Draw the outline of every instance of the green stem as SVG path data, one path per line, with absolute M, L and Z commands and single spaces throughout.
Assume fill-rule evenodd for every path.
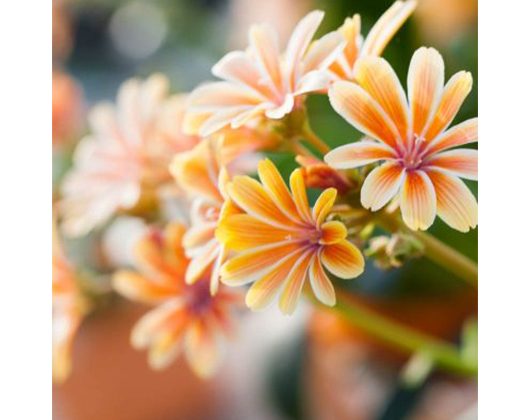
M 307 120 L 303 126 L 301 135 L 322 154 L 325 155 L 331 150 L 329 146 L 317 135 L 313 131 L 310 126 Z
M 357 327 L 387 343 L 403 350 L 413 353 L 421 352 L 430 358 L 435 365 L 452 373 L 473 377 L 477 375 L 478 368 L 476 362 L 463 359 L 457 347 L 438 339 L 391 320 L 356 302 L 350 297 L 345 297 L 340 291 L 337 296 L 336 306 L 331 308 L 344 318 Z
M 377 216 L 377 223 L 385 229 L 394 232 L 400 229 L 405 230 L 420 241 L 424 246 L 424 255 L 432 261 L 439 265 L 476 288 L 478 287 L 478 265 L 472 260 L 430 234 L 426 232 L 416 231 L 412 231 L 398 220 L 396 216 L 383 212 Z

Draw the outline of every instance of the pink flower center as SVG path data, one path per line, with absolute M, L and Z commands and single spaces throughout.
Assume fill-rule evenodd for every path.
M 213 302 L 213 299 L 210 293 L 209 286 L 209 281 L 202 279 L 194 284 L 186 287 L 187 295 L 186 294 L 187 302 L 187 309 L 192 313 L 198 316 L 202 315 L 210 310 Z
M 413 142 L 412 140 L 409 145 L 400 155 L 400 157 L 398 160 L 405 169 L 409 170 L 414 170 L 420 168 L 422 164 L 422 160 L 424 156 L 424 151 L 426 143 L 424 137 L 414 134 Z

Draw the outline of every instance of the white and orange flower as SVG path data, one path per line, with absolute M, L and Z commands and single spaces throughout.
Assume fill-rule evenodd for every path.
M 138 349 L 148 349 L 148 362 L 153 369 L 162 369 L 167 367 L 182 351 L 195 373 L 202 377 L 208 377 L 214 374 L 220 363 L 225 340 L 233 334 L 233 310 L 243 305 L 243 297 L 238 293 L 221 287 L 215 296 L 210 295 L 207 277 L 190 286 L 186 284 L 184 278 L 188 263 L 182 244 L 182 239 L 185 229 L 181 224 L 169 224 L 164 231 L 153 230 L 140 240 L 136 248 L 137 262 L 137 271 L 123 270 L 116 273 L 113 278 L 113 286 L 117 291 L 128 299 L 157 306 L 138 321 L 131 334 L 132 345 Z
M 292 313 L 295 309 L 303 287 L 308 278 L 316 298 L 327 305 L 335 305 L 335 294 L 333 286 L 324 268 L 336 276 L 344 279 L 356 277 L 363 271 L 364 261 L 361 252 L 346 239 L 347 233 L 346 227 L 340 221 L 327 220 L 338 192 L 332 188 L 326 189 L 320 196 L 311 210 L 309 205 L 301 169 L 294 170 L 290 178 L 290 191 L 273 163 L 267 159 L 259 163 L 258 172 L 261 183 L 247 176 L 236 176 L 227 187 L 228 196 L 242 210 L 222 217 L 215 235 L 229 249 L 237 253 L 221 267 L 222 282 L 233 287 L 254 282 L 247 294 L 246 303 L 251 309 L 258 310 L 266 306 L 280 292 L 279 306 L 283 313 Z
M 197 88 L 190 96 L 190 107 L 186 115 L 185 128 L 188 132 L 207 136 L 220 129 L 229 125 L 236 128 L 259 116 L 264 116 L 270 119 L 281 119 L 302 103 L 305 94 L 327 89 L 331 76 L 327 69 L 344 47 L 344 40 L 338 32 L 330 32 L 311 45 L 312 39 L 324 16 L 323 11 L 313 11 L 303 18 L 295 28 L 285 50 L 284 55 L 280 53 L 276 31 L 266 24 L 252 26 L 249 32 L 249 47 L 244 51 L 236 51 L 228 53 L 213 67 L 212 73 L 224 81 L 207 83 Z
M 62 190 L 64 197 L 60 205 L 65 233 L 72 235 L 81 235 L 106 222 L 116 211 L 133 208 L 138 202 L 144 192 L 156 195 L 160 186 L 171 181 L 171 177 L 167 168 L 173 154 L 191 148 L 199 140 L 195 137 L 184 135 L 181 128 L 185 103 L 185 98 L 181 96 L 168 96 L 169 82 L 163 75 L 154 75 L 143 81 L 133 79 L 124 83 L 118 93 L 116 106 L 109 104 L 97 105 L 88 118 L 93 133 L 82 140 L 75 151 L 73 168 L 66 176 Z
M 70 374 L 72 367 L 71 354 L 74 337 L 82 321 L 89 309 L 89 305 L 78 286 L 74 269 L 65 256 L 54 223 L 52 237 L 52 371 L 54 381 L 63 382 Z
M 444 85 L 444 63 L 442 57 L 435 49 L 422 47 L 412 56 L 408 76 L 408 101 L 395 73 L 391 67 L 384 59 L 377 57 L 365 57 L 357 63 L 354 74 L 357 84 L 341 81 L 334 83 L 329 92 L 332 107 L 345 119 L 369 138 L 339 147 L 326 155 L 325 162 L 338 169 L 354 168 L 381 161 L 385 162 L 370 173 L 364 182 L 361 192 L 361 201 L 363 206 L 374 211 L 379 210 L 395 197 L 398 201 L 404 222 L 413 230 L 429 228 L 434 221 L 436 214 L 452 228 L 465 232 L 477 225 L 478 206 L 475 197 L 460 178 L 477 180 L 477 150 L 455 147 L 478 141 L 477 118 L 470 119 L 448 128 L 472 87 L 472 75 L 468 72 L 462 71 L 457 73 Z
M 354 72 L 355 65 L 358 59 L 365 56 L 380 56 L 392 38 L 416 8 L 416 0 L 407 0 L 405 1 L 396 1 L 379 19 L 372 28 L 364 40 L 361 34 L 361 17 L 357 14 L 351 17 L 346 18 L 345 22 L 338 30 L 342 35 L 346 41 L 346 45 L 338 57 L 331 65 L 329 69 L 337 79 L 355 81 Z

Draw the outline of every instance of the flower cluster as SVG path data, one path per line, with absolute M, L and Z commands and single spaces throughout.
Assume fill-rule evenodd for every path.
M 450 126 L 472 86 L 471 74 L 462 70 L 444 83 L 444 61 L 436 49 L 421 47 L 411 57 L 406 94 L 390 64 L 380 56 L 389 41 L 415 9 L 415 0 L 396 1 L 363 39 L 359 14 L 347 19 L 341 27 L 313 41 L 325 13 L 313 10 L 299 22 L 282 53 L 274 29 L 264 24 L 250 27 L 248 49 L 228 53 L 211 70 L 220 81 L 205 83 L 188 94 L 170 94 L 168 80 L 160 75 L 125 82 L 118 92 L 116 104 L 97 105 L 89 116 L 90 134 L 77 145 L 73 167 L 65 177 L 58 209 L 64 234 L 84 235 L 123 213 L 139 215 L 151 224 L 134 249 L 134 268 L 114 267 L 112 286 L 122 297 L 154 306 L 135 326 L 130 339 L 135 348 L 148 350 L 148 361 L 154 369 L 164 368 L 182 351 L 197 375 L 210 377 L 219 365 L 223 344 L 234 328 L 236 309 L 262 310 L 276 298 L 281 312 L 291 315 L 304 293 L 312 302 L 334 307 L 338 299 L 335 288 L 364 273 L 364 255 L 375 256 L 371 226 L 390 218 L 402 238 L 415 245 L 414 252 L 401 252 L 388 267 L 400 265 L 408 254 L 416 257 L 422 248 L 414 234 L 431 226 L 437 215 L 451 227 L 464 233 L 477 226 L 477 201 L 463 180 L 477 180 L 477 150 L 459 147 L 477 141 L 477 118 Z M 365 136 L 360 140 L 332 150 L 310 130 L 305 100 L 309 94 L 328 95 L 332 109 Z M 80 293 L 67 265 L 59 262 L 54 291 L 63 313 L 68 314 L 58 355 L 64 353 L 81 318 L 77 297 Z M 186 214 L 177 217 L 159 211 L 164 189 L 171 188 Z M 290 152 L 300 166 L 292 172 L 265 155 L 270 151 Z M 326 156 L 315 155 L 302 142 L 316 140 Z M 238 286 L 249 285 L 245 299 Z M 69 369 L 61 367 L 61 377 Z

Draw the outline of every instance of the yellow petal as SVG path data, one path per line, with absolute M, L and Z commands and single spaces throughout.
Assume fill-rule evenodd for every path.
M 147 278 L 137 273 L 130 271 L 122 270 L 117 272 L 113 275 L 112 282 L 113 288 L 120 294 L 128 299 L 141 302 L 150 303 L 158 302 L 166 298 L 175 294 L 177 288 L 165 287 L 157 282 L 148 280 Z
M 429 228 L 434 221 L 436 214 L 436 194 L 432 183 L 426 173 L 420 170 L 416 170 L 407 172 L 401 191 L 400 204 L 403 220 L 410 229 L 415 230 L 425 230 Z
M 185 353 L 190 366 L 197 375 L 203 378 L 211 377 L 215 373 L 219 366 L 221 359 L 220 337 L 217 337 L 215 332 L 211 327 L 207 326 L 200 322 L 196 322 L 187 332 L 185 338 Z
M 335 244 L 324 246 L 321 252 L 321 260 L 323 264 L 331 273 L 340 278 L 347 279 L 356 277 L 364 271 L 364 259 L 362 254 L 359 249 L 347 240 L 343 240 Z
M 313 255 L 313 251 L 307 251 L 296 261 L 292 267 L 290 272 L 285 281 L 285 286 L 281 294 L 279 304 L 280 310 L 285 314 L 293 314 L 301 294 L 302 288 L 307 277 L 308 267 Z
M 325 220 L 334 204 L 337 194 L 337 190 L 334 188 L 328 188 L 322 192 L 315 203 L 312 211 L 312 215 L 313 219 L 317 226 L 320 226 L 324 220 Z
M 330 280 L 322 267 L 319 256 L 314 256 L 311 264 L 309 268 L 309 276 L 312 289 L 317 299 L 326 305 L 331 306 L 335 306 L 336 300 L 334 288 Z
M 329 221 L 322 224 L 321 229 L 322 236 L 320 240 L 319 239 L 319 244 L 324 245 L 328 245 L 336 243 L 341 241 L 345 239 L 347 235 L 347 230 L 345 226 L 342 222 L 338 221 Z
M 302 220 L 308 223 L 312 223 L 312 217 L 307 196 L 302 170 L 299 168 L 293 171 L 290 177 L 290 185 L 292 194 L 297 211 L 299 215 Z

